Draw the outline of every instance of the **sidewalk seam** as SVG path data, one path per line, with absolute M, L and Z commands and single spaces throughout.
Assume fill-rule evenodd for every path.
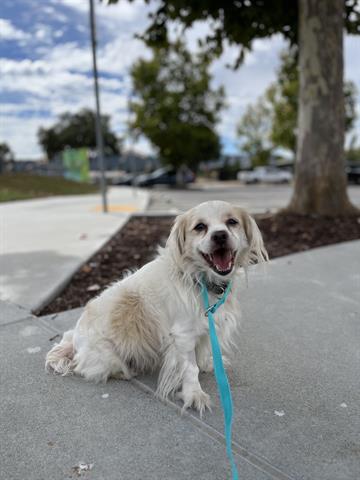
M 262 457 L 250 452 L 235 441 L 232 441 L 233 451 L 235 454 L 258 470 L 270 476 L 271 479 L 276 480 L 296 480 L 292 477 L 291 477 L 274 466 Z M 182 411 L 181 407 L 171 400 L 167 399 L 162 402 L 176 410 L 176 413 L 181 416 L 186 416 L 196 428 L 206 435 L 225 447 L 225 438 L 223 434 L 213 427 L 207 424 L 191 413 Z M 149 386 L 134 378 L 130 382 L 146 393 L 151 393 L 156 401 L 156 398 L 153 390 Z
M 26 320 L 33 320 L 37 318 L 30 313 L 29 312 L 28 316 L 17 319 L 18 320 L 11 321 L 4 323 L 0 324 L 0 329 L 7 326 L 16 324 L 21 323 Z

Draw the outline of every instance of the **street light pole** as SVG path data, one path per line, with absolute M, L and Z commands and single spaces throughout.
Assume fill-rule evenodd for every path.
M 103 137 L 101 125 L 100 107 L 99 94 L 96 49 L 97 42 L 96 41 L 96 32 L 94 8 L 94 0 L 89 0 L 90 8 L 90 20 L 91 40 L 92 52 L 94 85 L 94 89 L 96 104 L 95 122 L 96 134 L 97 157 L 99 162 L 100 170 L 100 181 L 102 200 L 103 213 L 107 213 L 108 209 L 107 204 L 107 197 L 106 186 L 105 169 L 104 154 Z

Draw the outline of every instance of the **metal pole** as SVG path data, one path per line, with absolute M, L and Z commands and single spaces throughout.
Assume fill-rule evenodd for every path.
M 131 121 L 131 112 L 130 105 L 132 97 L 134 93 L 132 89 L 129 90 L 128 99 L 128 117 L 127 134 L 129 141 L 128 147 L 129 149 L 129 158 L 130 158 L 132 150 L 132 148 L 134 144 L 134 137 L 132 133 L 130 125 Z M 134 197 L 137 197 L 137 192 L 138 194 L 137 187 L 135 181 L 136 168 L 135 161 L 135 155 L 133 161 L 131 161 L 130 171 L 132 176 L 131 183 L 132 188 Z M 134 156 L 135 154 L 133 150 Z
M 95 126 L 96 130 L 96 138 L 97 156 L 100 167 L 100 183 L 102 198 L 103 213 L 107 213 L 108 209 L 107 204 L 106 180 L 105 175 L 104 149 L 103 144 L 103 137 L 101 125 L 100 107 L 99 94 L 96 49 L 96 31 L 94 9 L 94 4 L 93 0 L 89 0 L 90 6 L 90 20 L 91 40 L 92 52 L 94 85 L 94 89 L 96 104 Z

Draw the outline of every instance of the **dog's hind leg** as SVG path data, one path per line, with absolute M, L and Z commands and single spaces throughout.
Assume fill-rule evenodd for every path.
M 73 341 L 74 330 L 69 330 L 63 334 L 63 337 L 60 343 L 55 345 L 48 353 L 46 357 L 45 367 L 47 371 L 51 371 L 56 374 L 60 374 L 64 376 L 72 373 L 73 369 L 74 348 Z
M 126 380 L 130 380 L 135 374 L 127 364 L 117 353 L 111 341 L 107 339 L 103 338 L 102 339 L 88 340 L 79 348 L 74 357 L 74 373 L 83 376 L 86 380 L 96 382 L 106 382 L 109 377 Z

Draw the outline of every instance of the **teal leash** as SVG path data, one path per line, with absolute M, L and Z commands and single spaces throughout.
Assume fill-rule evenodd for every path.
M 221 403 L 224 414 L 224 425 L 226 444 L 226 451 L 231 465 L 232 475 L 232 480 L 238 480 L 238 474 L 236 465 L 233 457 L 232 446 L 232 421 L 233 413 L 232 398 L 229 383 L 223 363 L 219 342 L 217 337 L 214 317 L 213 315 L 221 305 L 223 305 L 231 291 L 231 281 L 227 286 L 221 298 L 214 304 L 210 306 L 209 303 L 209 296 L 205 281 L 202 278 L 201 285 L 201 293 L 205 310 L 205 314 L 208 318 L 210 339 L 213 357 L 214 371 Z

